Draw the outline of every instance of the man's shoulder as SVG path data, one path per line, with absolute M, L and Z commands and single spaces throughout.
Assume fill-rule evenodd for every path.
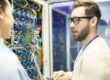
M 104 38 L 100 37 L 99 37 L 95 40 L 89 45 L 88 46 L 84 52 L 88 54 L 97 55 L 102 55 L 107 54 L 105 55 L 110 54 L 110 48 L 108 43 L 110 42 L 107 42 Z
M 110 49 L 110 41 L 106 40 L 106 39 L 99 36 L 95 41 L 94 39 L 94 41 L 91 45 L 90 47 L 93 47 L 93 49 L 100 49 L 101 50 L 106 49 Z
M 4 45 L 0 45 L 0 60 L 1 64 L 3 61 L 7 63 L 9 62 L 10 63 L 14 63 L 18 61 L 18 57 L 15 55 L 16 54 L 12 52 L 8 47 Z

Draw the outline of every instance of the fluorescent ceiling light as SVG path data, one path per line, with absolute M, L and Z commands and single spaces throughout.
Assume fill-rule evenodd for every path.
M 94 0 L 92 1 L 99 2 L 103 2 L 110 1 L 110 0 Z
M 69 6 L 73 4 L 73 1 L 69 1 L 71 2 L 61 2 L 52 4 L 53 7 L 58 7 L 65 6 Z

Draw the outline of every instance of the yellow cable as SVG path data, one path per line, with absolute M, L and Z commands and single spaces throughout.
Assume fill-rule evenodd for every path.
M 36 11 L 39 12 L 41 8 L 41 5 L 39 4 L 37 4 L 38 8 Z
M 35 15 L 31 18 L 36 18 L 37 16 L 37 14 L 35 10 L 33 9 L 31 9 L 32 13 L 33 14 Z
M 16 0 L 14 0 L 15 5 L 18 7 L 24 8 L 28 5 L 28 1 L 27 0 L 23 0 L 23 1 L 25 4 L 24 5 L 20 4 L 19 3 L 18 5 Z

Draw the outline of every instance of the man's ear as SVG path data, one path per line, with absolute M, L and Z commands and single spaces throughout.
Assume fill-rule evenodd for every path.
M 93 27 L 97 25 L 98 19 L 97 17 L 93 17 L 91 20 L 91 26 Z
M 0 13 L 0 20 L 4 19 L 3 18 L 3 17 Z

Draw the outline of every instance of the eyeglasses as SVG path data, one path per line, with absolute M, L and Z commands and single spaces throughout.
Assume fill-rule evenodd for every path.
M 93 17 L 89 16 L 85 16 L 83 17 L 76 17 L 70 18 L 70 21 L 74 23 L 75 25 L 79 24 L 79 23 L 82 18 L 87 19 L 91 19 Z

